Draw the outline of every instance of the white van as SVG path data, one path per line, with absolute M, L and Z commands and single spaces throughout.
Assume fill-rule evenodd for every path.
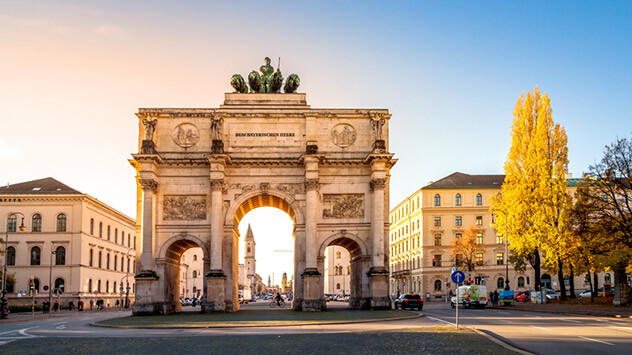
M 458 299 L 459 305 L 465 308 L 474 307 L 480 307 L 484 308 L 488 302 L 487 291 L 486 286 L 482 285 L 468 285 L 464 286 L 458 286 Z M 452 297 L 451 302 L 451 307 L 455 308 L 457 302 L 456 297 Z

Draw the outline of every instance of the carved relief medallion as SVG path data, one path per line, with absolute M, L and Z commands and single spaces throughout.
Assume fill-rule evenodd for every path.
M 206 219 L 206 214 L 207 208 L 205 196 L 164 196 L 163 209 L 163 220 L 201 220 Z
M 323 194 L 323 203 L 324 207 L 323 212 L 323 218 L 364 218 L 364 194 Z
M 332 140 L 334 144 L 340 147 L 347 147 L 352 145 L 356 141 L 357 135 L 356 131 L 352 125 L 344 123 L 342 123 L 335 126 L 332 130 Z
M 194 125 L 189 123 L 182 123 L 176 127 L 172 135 L 172 139 L 177 145 L 181 147 L 186 148 L 190 147 L 196 144 L 199 140 L 199 132 L 198 128 Z

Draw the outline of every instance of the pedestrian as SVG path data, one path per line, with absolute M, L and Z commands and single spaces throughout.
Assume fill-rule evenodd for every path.
M 72 311 L 74 308 L 74 303 L 73 301 L 69 301 L 68 305 L 69 311 Z
M 115 307 L 117 307 L 118 308 L 120 303 L 119 302 L 118 298 L 115 303 Z
M 56 300 L 54 303 L 54 311 L 57 312 L 58 312 L 59 308 L 59 304 Z
M 494 300 L 494 304 L 496 307 L 499 303 L 499 294 L 497 290 L 495 292 L 494 290 L 493 296 Z
M 90 309 L 92 312 L 93 308 L 94 302 L 91 298 L 90 303 Z
M 83 311 L 84 303 L 81 299 L 79 302 L 78 300 L 78 311 Z

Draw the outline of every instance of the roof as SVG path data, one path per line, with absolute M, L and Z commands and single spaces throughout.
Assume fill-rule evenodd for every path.
M 252 239 L 254 242 L 254 238 L 252 230 L 250 225 L 249 223 L 245 239 Z
M 7 186 L 0 187 L 0 194 L 82 194 L 81 192 L 70 187 L 51 177 L 34 180 L 11 185 L 7 183 Z
M 504 180 L 505 176 L 504 174 L 485 175 L 473 175 L 457 172 L 454 173 L 435 182 L 429 184 L 422 188 L 422 190 L 429 189 L 453 189 L 458 188 L 462 189 L 473 188 L 479 188 L 500 189 Z

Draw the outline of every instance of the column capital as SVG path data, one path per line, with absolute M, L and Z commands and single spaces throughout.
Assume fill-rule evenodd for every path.
M 305 179 L 305 185 L 306 191 L 317 191 L 319 187 L 319 179 L 317 178 L 309 178 Z
M 222 191 L 225 184 L 224 181 L 224 179 L 209 179 L 211 188 L 211 191 Z
M 158 183 L 153 179 L 139 179 L 138 181 L 141 185 L 143 190 L 149 190 L 156 191 L 158 187 Z
M 372 191 L 378 189 L 384 189 L 386 184 L 387 180 L 386 178 L 375 178 L 370 181 L 370 186 Z

